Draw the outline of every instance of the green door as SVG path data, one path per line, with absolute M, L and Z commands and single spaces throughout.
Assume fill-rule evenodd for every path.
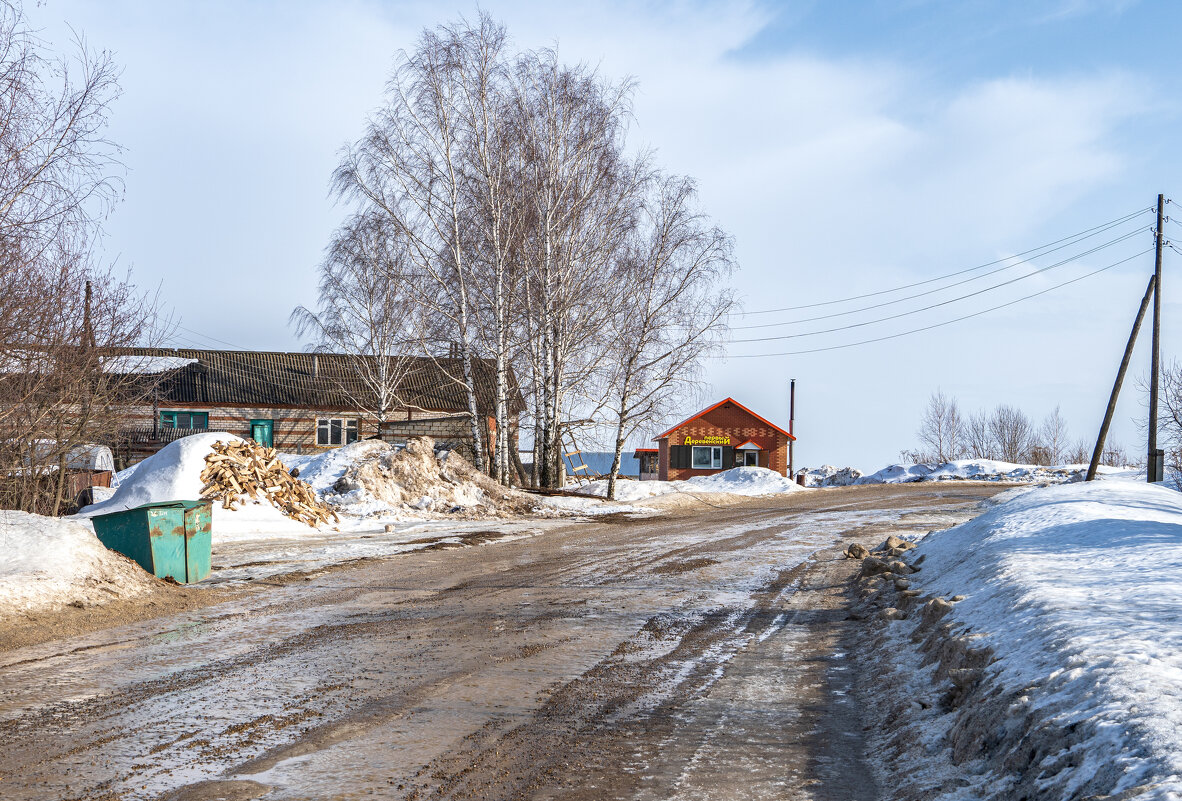
M 273 447 L 273 420 L 267 420 L 257 419 L 251 421 L 251 431 L 252 439 L 257 443 L 266 447 Z

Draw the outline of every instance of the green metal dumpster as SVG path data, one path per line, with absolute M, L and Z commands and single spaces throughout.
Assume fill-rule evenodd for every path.
M 180 583 L 193 583 L 206 578 L 211 570 L 211 504 L 208 500 L 153 503 L 124 511 L 95 516 L 92 520 L 97 536 L 106 547 L 128 556 L 157 577 L 170 578 Z

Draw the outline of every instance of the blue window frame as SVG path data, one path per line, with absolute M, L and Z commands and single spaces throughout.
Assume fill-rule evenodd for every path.
M 208 429 L 208 413 L 204 412 L 176 411 L 160 411 L 160 424 L 161 428 L 194 429 Z

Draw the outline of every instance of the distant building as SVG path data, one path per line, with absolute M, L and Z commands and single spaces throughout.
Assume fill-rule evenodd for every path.
M 156 386 L 151 402 L 128 410 L 126 425 L 113 445 L 117 459 L 125 466 L 145 458 L 177 438 L 208 431 L 224 431 L 288 452 L 317 452 L 371 437 L 397 442 L 424 434 L 471 456 L 472 438 L 466 391 L 457 377 L 462 374 L 459 358 L 414 358 L 397 392 L 405 406 L 391 410 L 380 424 L 370 411 L 376 405 L 365 383 L 359 378 L 357 357 L 343 354 L 200 350 L 194 349 L 124 349 L 110 359 L 107 371 L 137 373 Z M 487 360 L 474 360 L 477 389 L 477 406 L 486 445 L 494 440 L 493 368 Z M 516 420 L 526 405 L 511 374 L 510 413 Z M 511 446 L 516 448 L 517 426 L 510 433 Z
M 654 438 L 658 445 L 658 480 L 681 480 L 701 475 L 709 475 L 738 466 L 756 466 L 768 468 L 786 476 L 788 467 L 787 442 L 796 440 L 792 434 L 753 412 L 731 398 L 726 398 L 692 416 Z
M 633 454 L 633 458 L 638 461 L 639 480 L 659 480 L 659 448 L 637 448 Z

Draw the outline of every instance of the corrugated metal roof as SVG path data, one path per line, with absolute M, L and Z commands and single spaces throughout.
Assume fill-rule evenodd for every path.
M 317 408 L 373 408 L 376 404 L 374 393 L 360 376 L 359 358 L 348 354 L 138 348 L 117 350 L 117 355 L 195 359 L 194 363 L 161 373 L 160 401 L 166 403 L 207 403 L 231 406 L 287 406 Z M 462 359 L 413 357 L 399 388 L 399 400 L 407 405 L 443 411 L 467 411 L 467 397 L 462 381 Z M 494 363 L 480 358 L 474 362 L 479 412 L 491 415 L 494 407 Z M 526 407 L 511 370 L 509 377 L 511 412 L 517 414 Z M 363 357 L 374 363 L 377 357 Z

